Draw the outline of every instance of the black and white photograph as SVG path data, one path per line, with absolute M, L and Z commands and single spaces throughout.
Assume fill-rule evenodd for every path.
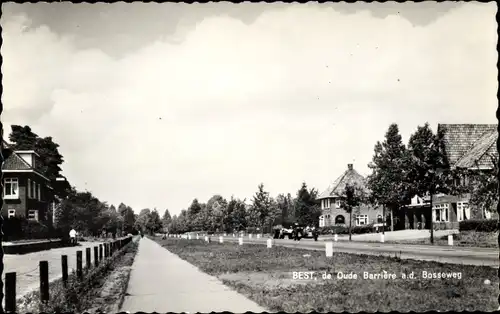
M 4 313 L 212 313 L 275 313 L 499 311 L 499 166 L 497 2 L 258 2 L 71 3 L 61 2 L 1 3 L 1 171 L 2 199 L 0 243 L 2 248 L 1 305 Z

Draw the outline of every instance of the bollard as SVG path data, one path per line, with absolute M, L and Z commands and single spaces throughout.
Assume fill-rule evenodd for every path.
M 91 267 L 91 248 L 86 248 L 86 267 L 88 271 Z
M 67 285 L 68 277 L 68 264 L 67 255 L 62 255 L 61 258 L 62 274 L 62 278 L 64 287 L 68 286 Z
M 80 280 L 81 279 L 83 274 L 82 271 L 82 251 L 78 250 L 80 251 L 77 251 L 77 276 Z
M 190 241 L 191 239 L 191 235 L 189 233 L 188 238 Z
M 233 237 L 235 237 L 235 234 L 233 232 Z
M 223 243 L 223 236 L 220 236 L 219 239 L 219 243 Z
M 272 239 L 268 239 L 267 242 L 267 248 L 272 248 Z
M 383 243 L 385 242 L 385 235 L 382 233 L 381 235 L 380 242 Z
M 338 240 L 338 236 L 336 233 L 334 236 L 334 241 L 337 242 Z
M 14 272 L 10 272 L 5 274 L 5 311 L 15 313 L 16 311 L 16 273 Z
M 223 233 L 225 234 L 222 236 L 226 237 L 227 235 L 227 233 Z
M 333 244 L 330 240 L 329 242 L 325 242 L 325 247 L 326 257 L 332 257 L 333 255 Z
M 98 259 L 98 247 L 96 246 L 94 246 L 94 263 L 95 267 L 97 267 L 99 262 Z
M 199 236 L 200 235 L 196 234 L 196 239 L 199 240 Z
M 257 239 L 261 238 L 260 237 L 260 234 L 257 234 Z
M 208 240 L 208 236 L 205 236 L 205 242 L 206 242 L 210 241 Z
M 43 302 L 48 302 L 49 300 L 49 287 L 48 266 L 48 262 L 46 261 L 40 261 L 39 263 L 40 277 L 40 300 Z
M 243 237 L 240 237 L 239 240 L 239 245 L 243 245 Z
M 251 234 L 248 235 L 250 240 L 252 238 L 252 234 Z
M 453 246 L 453 235 L 448 235 L 448 244 L 449 246 Z

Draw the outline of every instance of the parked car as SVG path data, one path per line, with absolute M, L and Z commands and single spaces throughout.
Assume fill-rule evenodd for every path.
M 307 227 L 296 225 L 294 229 L 293 238 L 296 241 L 300 241 L 301 238 L 311 238 L 317 241 L 319 236 L 319 231 L 317 228 L 313 227 L 305 226 Z

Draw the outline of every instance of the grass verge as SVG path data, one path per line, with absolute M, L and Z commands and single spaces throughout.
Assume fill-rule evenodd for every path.
M 475 247 L 494 248 L 498 247 L 498 233 L 496 232 L 463 231 L 453 235 L 454 240 L 453 243 L 454 246 L 467 247 Z M 423 239 L 411 240 L 389 241 L 385 241 L 388 243 L 403 244 L 430 244 L 430 238 Z M 448 236 L 442 236 L 434 239 L 434 245 L 443 246 L 448 246 Z
M 63 286 L 62 278 L 50 283 L 49 292 L 49 303 L 41 303 L 39 295 L 39 291 L 34 291 L 22 297 L 17 303 L 17 312 L 42 313 L 64 313 L 71 312 L 75 313 L 94 312 L 118 312 L 118 308 L 124 296 L 127 287 L 130 269 L 137 251 L 138 243 L 133 240 L 118 252 L 114 253 L 112 257 L 102 261 L 96 268 L 92 268 L 84 275 L 82 280 L 78 280 L 74 271 L 68 276 L 67 288 Z
M 490 311 L 498 309 L 498 283 L 497 270 L 487 267 L 446 264 L 434 262 L 406 260 L 390 257 L 334 253 L 333 258 L 327 258 L 323 252 L 275 246 L 271 250 L 262 245 L 247 244 L 243 246 L 232 243 L 206 243 L 201 240 L 165 239 L 151 237 L 165 248 L 209 274 L 218 277 L 226 284 L 271 311 L 299 312 L 382 311 L 414 311 L 419 312 L 431 310 L 444 311 L 476 311 Z M 423 271 L 430 273 L 454 273 L 462 275 L 460 279 L 423 279 Z M 396 279 L 363 279 L 363 273 L 379 274 L 384 272 L 396 274 Z M 315 279 L 304 280 L 294 279 L 292 272 L 313 271 Z M 339 273 L 348 274 L 357 274 L 357 279 L 337 279 Z M 410 275 L 413 271 L 414 279 L 403 279 L 402 274 Z M 332 275 L 332 279 L 323 279 L 324 273 Z M 485 280 L 489 280 L 490 284 L 485 284 Z

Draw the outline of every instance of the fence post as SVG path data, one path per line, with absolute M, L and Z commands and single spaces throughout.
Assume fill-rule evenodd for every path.
M 103 245 L 101 244 L 99 244 L 99 261 L 102 261 L 103 257 Z
M 62 274 L 62 278 L 64 287 L 68 286 L 67 285 L 68 277 L 68 266 L 67 255 L 62 255 L 61 258 Z
M 80 280 L 81 279 L 83 274 L 82 271 L 82 251 L 80 250 L 78 251 L 77 252 L 77 276 Z
M 5 311 L 15 313 L 16 311 L 16 272 L 10 272 L 5 274 Z
M 98 247 L 96 246 L 94 246 L 94 261 L 95 267 L 97 267 L 99 263 L 98 258 Z
M 43 302 L 48 302 L 49 300 L 49 288 L 48 267 L 48 262 L 46 261 L 40 261 L 39 263 L 40 279 L 40 300 Z
M 91 267 L 91 248 L 86 248 L 86 267 L 88 271 Z

